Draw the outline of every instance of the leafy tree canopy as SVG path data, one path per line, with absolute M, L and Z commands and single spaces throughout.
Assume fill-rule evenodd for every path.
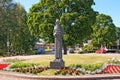
M 26 14 L 27 14 L 23 6 L 17 3 L 14 3 L 13 0 L 0 0 L 0 45 L 1 43 L 0 48 L 0 53 L 6 52 L 8 52 L 6 51 L 11 52 L 9 51 L 17 53 L 24 52 L 30 51 L 29 50 L 32 46 L 33 48 L 33 42 L 35 42 L 35 38 L 32 36 L 30 34 L 26 21 L 27 21 L 27 17 Z
M 60 21 L 61 26 L 62 26 L 64 31 L 63 44 L 67 46 L 76 44 L 77 43 L 81 43 L 85 38 L 89 37 L 92 30 L 91 26 L 95 21 L 96 12 L 93 10 L 91 6 L 94 5 L 94 1 L 92 0 L 40 0 L 40 2 L 36 4 L 34 4 L 31 8 L 29 13 L 28 14 L 28 18 L 27 22 L 30 30 L 32 34 L 36 36 L 37 38 L 41 38 L 47 42 L 52 42 L 54 41 L 53 34 L 53 27 L 54 29 L 56 19 L 59 19 Z
M 100 45 L 105 46 L 109 46 L 113 44 L 113 42 L 114 44 L 117 37 L 116 32 L 116 28 L 113 22 L 111 17 L 107 15 L 103 14 L 99 14 L 96 18 L 96 22 L 93 26 L 92 28 L 93 28 L 92 38 L 92 42 L 94 46 L 102 46 Z

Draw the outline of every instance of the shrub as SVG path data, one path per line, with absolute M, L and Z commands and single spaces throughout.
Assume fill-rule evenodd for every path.
M 18 68 L 27 67 L 37 65 L 39 64 L 26 63 L 24 63 L 20 61 L 18 62 L 17 62 L 11 65 L 10 68 Z
M 82 65 L 82 69 L 83 68 L 86 70 L 93 71 L 100 68 L 101 66 L 102 68 L 103 63 L 98 63 L 100 64 L 88 64 Z
M 81 68 L 82 66 L 83 65 L 80 64 L 76 65 L 76 67 Z
M 83 47 L 83 52 L 87 52 L 90 53 L 95 52 L 96 49 L 97 51 L 97 47 L 95 47 L 92 45 L 88 45 Z
M 62 71 L 62 75 L 66 75 L 66 71 Z
M 33 55 L 37 52 L 35 50 L 31 50 L 27 52 L 27 55 Z

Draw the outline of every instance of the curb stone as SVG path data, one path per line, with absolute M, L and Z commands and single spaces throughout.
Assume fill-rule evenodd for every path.
M 10 72 L 0 71 L 0 80 L 2 79 L 3 80 L 1 77 L 6 77 L 6 80 L 104 80 L 108 79 L 109 80 L 113 80 L 117 79 L 120 80 L 120 74 L 114 74 L 110 75 L 112 74 L 107 74 L 93 75 L 89 75 L 75 76 L 39 76 L 31 75 L 21 74 Z M 11 78 L 13 79 L 8 79 Z

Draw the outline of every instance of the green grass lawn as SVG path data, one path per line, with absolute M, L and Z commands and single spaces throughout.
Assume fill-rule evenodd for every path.
M 108 61 L 108 59 L 112 58 L 112 56 L 105 56 L 97 54 L 74 54 L 70 55 L 63 55 L 63 59 L 65 62 L 65 66 L 69 66 L 75 64 L 89 64 L 100 63 L 104 63 Z M 49 66 L 51 60 L 52 62 L 54 59 L 54 55 L 50 55 L 48 56 L 44 56 L 40 57 L 27 60 L 26 60 L 22 62 L 29 63 L 36 63 L 41 65 L 42 66 Z
M 63 55 L 63 59 L 65 62 L 65 66 L 77 65 L 82 64 L 92 64 L 101 63 L 105 63 L 109 60 L 108 59 L 114 58 L 112 57 L 120 58 L 119 56 L 107 56 L 107 53 L 106 55 L 98 54 L 73 54 L 69 55 Z M 29 59 L 21 62 L 28 63 L 40 64 L 42 66 L 49 66 L 50 65 L 50 61 L 53 61 L 55 56 L 54 55 L 50 55 L 46 56 L 42 55 L 42 56 L 35 58 Z M 41 76 L 54 76 L 55 75 L 56 69 L 47 69 L 49 70 L 45 70 L 41 72 L 36 74 L 36 75 Z

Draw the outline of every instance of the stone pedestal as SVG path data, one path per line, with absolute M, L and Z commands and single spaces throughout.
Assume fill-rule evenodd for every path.
M 60 69 L 64 68 L 64 61 L 51 61 L 50 64 L 50 68 L 53 69 Z

